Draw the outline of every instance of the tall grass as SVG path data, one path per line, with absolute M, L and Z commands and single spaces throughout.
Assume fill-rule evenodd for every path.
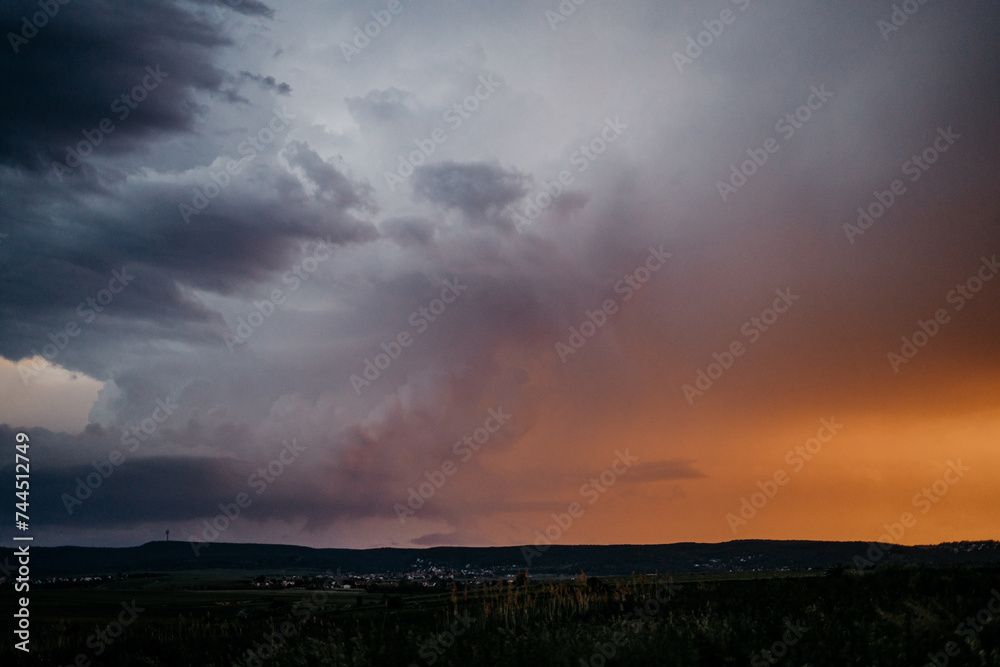
M 358 608 L 334 601 L 304 619 L 286 604 L 258 610 L 236 620 L 204 612 L 168 618 L 151 610 L 135 627 L 100 658 L 91 656 L 93 666 L 181 666 L 228 667 L 246 664 L 247 651 L 261 645 L 263 637 L 279 631 L 283 623 L 292 623 L 296 633 L 261 664 L 271 667 L 316 665 L 344 667 L 452 666 L 545 667 L 684 665 L 750 665 L 769 649 L 786 634 L 787 622 L 799 622 L 810 629 L 775 662 L 780 665 L 923 665 L 950 640 L 960 645 L 960 655 L 950 658 L 949 666 L 1000 667 L 1000 618 L 986 626 L 969 642 L 954 633 L 962 619 L 985 607 L 992 587 L 1000 586 L 1000 572 L 993 570 L 906 568 L 884 568 L 865 575 L 838 572 L 836 576 L 762 578 L 753 580 L 682 580 L 655 613 L 649 601 L 664 597 L 666 576 L 637 576 L 594 583 L 550 582 L 504 583 L 443 594 L 407 597 L 398 609 L 383 605 Z M 93 629 L 63 620 L 35 628 L 32 663 L 5 646 L 0 651 L 0 664 L 69 665 Z M 457 618 L 471 618 L 460 634 L 448 637 Z M 598 658 L 601 647 L 615 646 L 614 658 Z M 628 615 L 646 604 L 647 614 L 630 620 Z M 444 652 L 428 648 L 436 637 Z

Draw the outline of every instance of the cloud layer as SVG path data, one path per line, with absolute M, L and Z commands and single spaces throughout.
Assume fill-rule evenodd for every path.
M 1000 152 L 996 4 L 927 4 L 893 24 L 891 4 L 834 7 L 746 1 L 699 4 L 587 3 L 564 17 L 557 5 L 409 4 L 376 32 L 368 6 L 144 1 L 113 10 L 100 1 L 74 0 L 36 26 L 37 3 L 16 1 L 0 8 L 0 23 L 15 36 L 0 52 L 10 94 L 0 97 L 0 351 L 0 441 L 25 428 L 32 437 L 33 487 L 44 543 L 134 543 L 172 532 L 204 540 L 203 527 L 243 492 L 254 501 L 218 539 L 344 546 L 528 543 L 574 501 L 586 509 L 564 542 L 718 541 L 735 537 L 870 539 L 959 457 L 973 472 L 903 540 L 909 542 L 997 537 L 996 506 L 997 352 Z M 739 533 L 725 519 L 780 470 L 791 479 Z M 785 456 L 814 436 L 822 418 L 845 427 L 797 472 Z M 626 451 L 638 460 L 624 470 L 613 463 Z M 42 419 L 39 404 L 65 418 Z

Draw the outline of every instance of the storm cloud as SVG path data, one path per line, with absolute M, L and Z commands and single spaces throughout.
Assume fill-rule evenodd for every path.
M 76 0 L 37 20 L 39 3 L 16 0 L 0 8 L 6 93 L 0 100 L 0 441 L 24 430 L 32 438 L 33 490 L 46 544 L 131 544 L 172 534 L 193 537 L 240 492 L 255 500 L 220 539 L 355 547 L 451 544 L 523 544 L 574 501 L 587 505 L 568 542 L 720 541 L 734 536 L 724 517 L 781 470 L 792 480 L 738 537 L 870 540 L 948 460 L 960 456 L 977 471 L 912 534 L 915 542 L 996 537 L 995 504 L 998 350 L 1000 140 L 996 3 L 927 4 L 895 17 L 892 2 L 827 5 L 756 1 L 587 3 L 565 16 L 557 3 L 409 3 L 347 60 L 343 50 L 371 18 L 368 5 L 142 0 L 121 7 Z M 786 459 L 832 417 L 845 426 L 799 473 Z M 582 491 L 627 448 L 639 461 L 589 501 Z M 102 480 L 79 505 L 66 502 L 96 473 Z M 68 429 L 70 405 L 92 407 Z M 39 404 L 64 417 L 47 421 Z

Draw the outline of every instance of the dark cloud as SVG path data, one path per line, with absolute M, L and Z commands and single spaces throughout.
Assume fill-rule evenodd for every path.
M 53 239 L 46 224 L 12 227 L 11 247 L 25 249 L 0 267 L 0 274 L 19 285 L 0 296 L 9 315 L 0 325 L 4 335 L 1 354 L 17 360 L 48 343 L 47 334 L 81 318 L 77 307 L 106 287 L 117 270 L 136 277 L 107 307 L 108 317 L 94 318 L 93 330 L 118 338 L 143 337 L 157 330 L 179 340 L 197 344 L 221 338 L 221 318 L 190 295 L 191 287 L 227 295 L 252 290 L 254 284 L 277 277 L 294 265 L 302 242 L 355 243 L 377 238 L 375 227 L 350 213 L 356 209 L 366 213 L 375 208 L 366 185 L 351 182 L 302 143 L 291 143 L 287 154 L 290 164 L 302 171 L 315 192 L 309 193 L 297 178 L 276 166 L 274 159 L 261 155 L 247 165 L 242 179 L 235 178 L 206 208 L 185 223 L 179 211 L 180 205 L 195 206 L 193 192 L 213 183 L 208 169 L 196 186 L 148 186 L 123 192 L 112 186 L 76 206 L 77 226 Z M 25 202 L 20 215 L 43 220 L 54 208 L 46 192 L 55 192 L 55 199 L 66 195 L 43 182 L 32 202 Z M 75 345 L 63 355 L 62 362 L 74 362 L 81 349 Z M 27 250 L 42 243 L 48 250 L 40 256 Z M 78 367 L 92 374 L 97 370 L 89 365 Z
M 231 43 L 229 38 L 168 0 L 139 0 L 119 6 L 93 0 L 76 0 L 63 6 L 26 44 L 0 50 L 0 66 L 5 72 L 6 93 L 0 101 L 0 163 L 40 171 L 50 170 L 53 162 L 67 162 L 67 146 L 74 148 L 94 136 L 95 150 L 105 154 L 135 151 L 159 135 L 193 129 L 200 114 L 195 92 L 210 93 L 221 91 L 225 76 L 213 61 L 213 52 Z M 38 12 L 37 2 L 18 0 L 0 6 L 0 22 L 7 26 L 21 25 L 21 18 Z M 106 118 L 104 128 L 114 128 L 108 135 L 99 129 Z
M 667 501 L 656 493 L 700 494 L 695 505 L 667 508 L 686 525 L 671 537 L 712 538 L 724 485 L 767 479 L 786 450 L 812 434 L 816 418 L 856 405 L 873 424 L 888 404 L 930 406 L 946 391 L 986 414 L 997 367 L 997 309 L 986 287 L 898 377 L 888 369 L 884 354 L 943 302 L 944 294 L 997 251 L 997 112 L 996 5 L 926 5 L 887 41 L 876 26 L 890 9 L 752 2 L 682 73 L 672 57 L 718 13 L 693 4 L 585 5 L 553 32 L 536 6 L 446 2 L 448 12 L 410 5 L 347 67 L 338 43 L 369 10 L 348 8 L 323 13 L 289 2 L 272 9 L 254 1 L 185 4 L 147 0 L 110 9 L 104 3 L 72 0 L 17 53 L 0 51 L 10 91 L 0 105 L 0 356 L 16 361 L 41 349 L 71 321 L 83 328 L 55 361 L 106 383 L 85 430 L 77 435 L 30 430 L 38 455 L 41 523 L 92 535 L 158 521 L 195 528 L 235 495 L 282 441 L 297 437 L 309 453 L 254 502 L 244 537 L 265 540 L 302 528 L 301 538 L 408 544 L 518 542 L 579 496 L 579 485 L 604 469 L 624 442 L 641 458 L 571 537 L 595 542 L 622 511 L 642 530 L 655 530 Z M 951 123 L 963 138 L 853 245 L 840 227 L 900 175 L 900 165 Z M 404 527 L 393 510 L 500 404 L 513 417 Z M 169 397 L 178 407 L 79 511 L 69 518 L 59 499 Z M 787 285 L 802 297 L 691 406 L 679 390 L 726 349 Z M 824 84 L 834 94 L 725 202 L 715 185 L 777 131 L 774 124 Z M 53 180 L 48 171 L 149 72 L 147 64 L 169 73 L 80 166 Z M 402 187 L 390 189 L 386 178 L 439 127 L 445 137 Z M 106 288 L 115 271 L 135 276 L 92 322 L 82 322 L 77 306 Z M 17 1 L 0 9 L 4 25 L 16 26 L 38 3 Z M 473 92 L 502 65 L 502 86 L 488 97 Z M 330 255 L 299 276 L 319 240 L 331 245 Z M 850 428 L 875 443 L 899 430 L 867 431 L 857 416 Z M 225 341 L 253 316 L 252 334 L 233 348 Z M 672 253 L 666 264 L 647 271 L 650 248 Z M 448 283 L 464 286 L 454 301 L 440 300 Z M 554 344 L 577 341 L 564 364 Z M 366 373 L 372 384 L 358 392 L 350 377 Z M 472 46 L 454 44 L 455 34 L 469 34 Z M 215 20 L 231 8 L 232 26 Z
M 239 466 L 230 461 L 200 457 L 178 458 L 160 456 L 153 459 L 128 460 L 115 467 L 104 458 L 98 461 L 100 470 L 92 464 L 58 469 L 49 469 L 32 477 L 40 499 L 36 507 L 39 519 L 52 526 L 80 523 L 132 526 L 149 521 L 190 521 L 194 529 L 196 518 L 208 512 L 218 513 L 218 503 L 231 502 L 239 492 L 254 493 L 246 483 L 250 464 Z M 87 487 L 87 476 L 96 488 Z M 110 476 L 102 478 L 101 470 Z
M 641 462 L 632 465 L 627 474 L 621 478 L 626 482 L 654 482 L 678 479 L 695 479 L 705 477 L 704 473 L 693 467 L 693 461 L 685 460 L 675 460 L 671 461 Z
M 383 90 L 372 90 L 363 97 L 354 97 L 345 99 L 348 111 L 364 126 L 370 123 L 375 124 L 387 124 L 404 120 L 412 113 L 415 103 L 415 98 L 412 93 L 393 87 Z
M 194 2 L 211 7 L 216 8 L 230 9 L 244 15 L 261 17 L 266 18 L 273 18 L 274 13 L 274 9 L 259 0 L 193 0 Z
M 419 245 L 424 245 L 431 242 L 434 236 L 434 225 L 429 221 L 419 218 L 391 218 L 383 222 L 380 227 L 386 236 L 405 246 L 414 244 Z
M 280 95 L 290 95 L 292 90 L 290 85 L 284 82 L 278 83 L 272 75 L 264 76 L 244 71 L 240 73 L 242 77 L 255 82 L 264 90 L 273 91 Z
M 320 196 L 342 210 L 355 209 L 372 213 L 377 212 L 377 206 L 372 198 L 370 185 L 352 182 L 331 164 L 323 160 L 303 142 L 290 142 L 286 149 L 286 158 L 292 167 L 302 169 L 305 175 L 319 190 Z
M 452 545 L 456 545 L 454 532 L 446 534 L 442 533 L 430 533 L 410 540 L 410 543 L 421 546 L 437 546 L 445 544 Z
M 507 206 L 521 199 L 528 192 L 529 178 L 514 169 L 508 169 L 492 163 L 459 163 L 447 161 L 441 163 L 417 167 L 413 177 L 413 189 L 416 197 L 424 199 L 448 208 L 458 209 L 464 213 L 471 224 L 477 225 L 486 224 L 502 227 L 511 227 L 510 217 L 503 212 Z

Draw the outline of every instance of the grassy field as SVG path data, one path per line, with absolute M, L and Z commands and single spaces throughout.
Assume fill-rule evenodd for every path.
M 248 584 L 254 573 L 168 575 L 120 581 L 88 589 L 41 589 L 31 592 L 32 653 L 25 657 L 8 638 L 0 649 L 0 665 L 146 666 L 321 665 L 393 667 L 415 665 L 456 666 L 707 665 L 926 665 L 933 655 L 939 665 L 1000 666 L 1000 623 L 988 605 L 1000 611 L 1000 569 L 884 567 L 862 576 L 848 569 L 828 572 L 676 577 L 644 576 L 576 582 L 510 582 L 430 594 L 387 594 L 382 592 L 254 589 Z

